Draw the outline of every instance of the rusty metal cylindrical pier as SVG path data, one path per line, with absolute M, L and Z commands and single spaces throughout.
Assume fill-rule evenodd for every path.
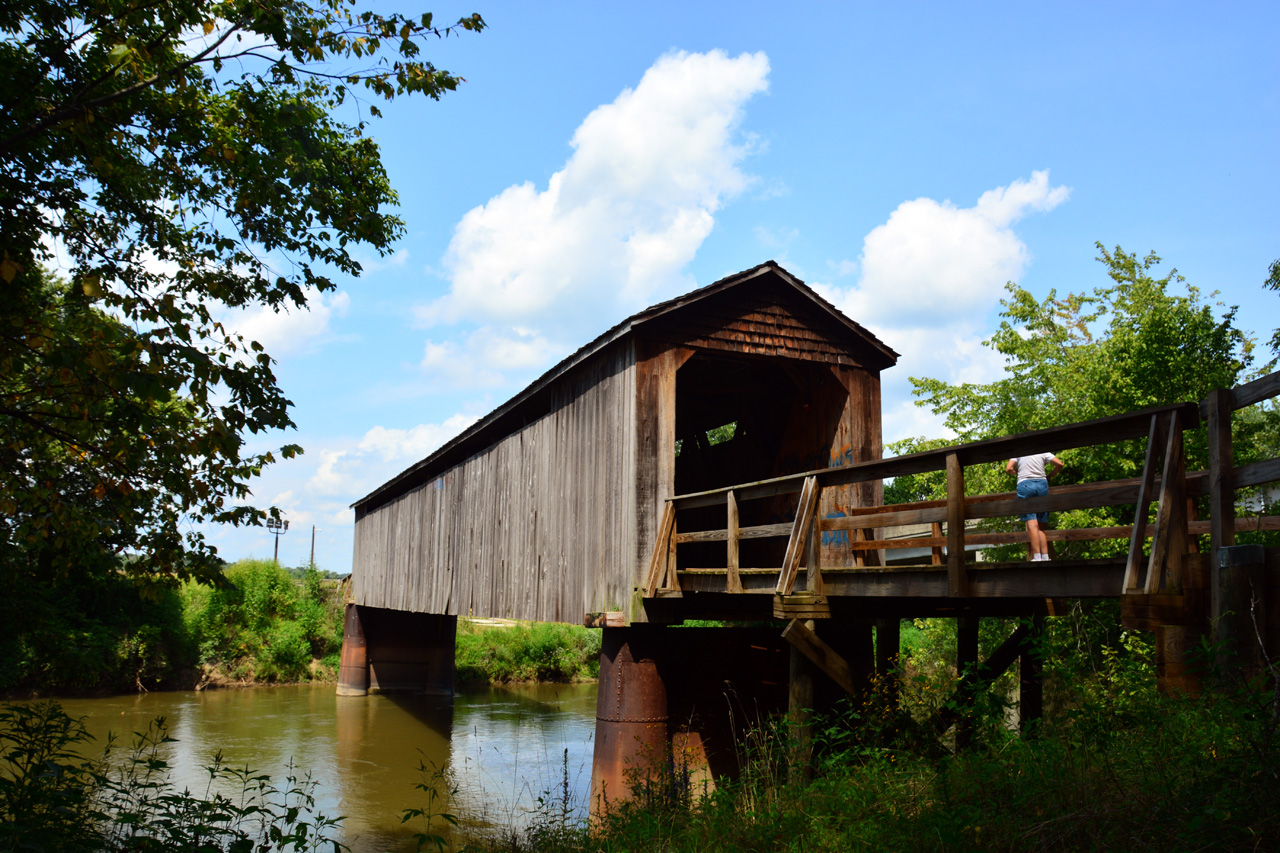
M 666 686 L 658 664 L 660 639 L 652 629 L 633 627 L 603 629 L 597 709 L 596 736 L 592 772 L 592 814 L 602 813 L 610 802 L 630 799 L 632 785 L 639 782 L 664 765 L 668 747 L 668 710 Z
M 358 607 L 353 603 L 347 603 L 345 611 L 343 641 L 342 645 L 337 690 L 338 696 L 367 696 L 369 685 L 369 673 L 367 645 Z

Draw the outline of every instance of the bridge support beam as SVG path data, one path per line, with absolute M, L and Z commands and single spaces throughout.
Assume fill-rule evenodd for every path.
M 344 636 L 338 686 L 338 695 L 365 695 L 369 692 L 406 691 L 452 695 L 454 688 L 454 660 L 457 617 L 366 607 L 348 603 L 344 627 Z
M 343 638 L 337 687 L 337 696 L 364 696 L 368 694 L 369 676 L 367 646 L 359 609 L 354 603 L 347 602 L 345 609 Z
M 615 803 L 633 798 L 635 784 L 657 776 L 662 786 L 654 789 L 696 799 L 712 790 L 716 779 L 737 777 L 742 740 L 764 720 L 787 709 L 788 654 L 778 629 L 770 628 L 686 628 L 639 624 L 624 628 L 603 628 L 590 809 L 597 817 Z
M 1224 672 L 1238 672 L 1248 679 L 1255 678 L 1263 672 L 1265 665 L 1264 645 L 1269 632 L 1266 557 L 1264 546 L 1254 544 L 1218 548 L 1213 568 L 1213 641 L 1218 650 L 1217 666 Z
M 890 707 L 896 709 L 899 703 L 900 681 L 898 672 L 901 640 L 901 619 L 877 619 L 875 623 L 875 668 L 877 687 Z
M 593 759 L 590 809 L 593 817 L 607 812 L 611 803 L 632 799 L 634 786 L 662 771 L 668 751 L 668 719 L 667 692 L 659 662 L 664 656 L 664 631 L 650 626 L 634 626 L 629 628 L 603 628 L 597 701 L 596 730 Z
M 1031 623 L 1031 634 L 1022 645 L 1019 656 L 1019 730 L 1023 737 L 1033 737 L 1036 732 L 1036 725 L 1043 715 L 1043 700 L 1042 659 L 1040 645 L 1044 633 L 1045 619 L 1042 614 L 1035 614 L 1030 617 Z
M 978 664 L 980 618 L 975 616 L 963 616 L 956 619 L 957 635 L 957 650 L 956 673 L 963 680 L 967 677 L 975 677 Z M 972 721 L 966 716 L 961 716 L 955 723 L 955 746 L 957 751 L 968 747 L 972 739 Z

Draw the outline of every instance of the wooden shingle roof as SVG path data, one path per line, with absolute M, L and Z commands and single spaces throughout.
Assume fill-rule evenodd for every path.
M 846 348 L 857 353 L 857 363 L 876 372 L 894 365 L 899 355 L 864 327 L 855 322 L 771 259 L 753 268 L 725 277 L 711 284 L 650 307 L 628 317 L 559 362 L 531 384 L 444 445 L 352 504 L 359 515 L 434 479 L 457 464 L 512 434 L 531 419 L 525 409 L 533 410 L 535 400 L 576 367 L 587 362 L 613 344 L 641 331 L 658 334 L 676 318 L 686 319 L 695 308 L 715 305 L 724 302 L 716 297 L 738 288 L 779 287 L 803 298 L 798 301 L 809 305 Z M 689 344 L 717 348 L 715 328 L 726 328 L 727 319 L 710 312 L 701 325 L 705 337 L 699 340 L 685 322 L 683 334 L 694 334 Z M 800 351 L 761 350 L 757 344 L 755 351 L 775 355 L 803 355 Z M 797 336 L 803 348 L 805 338 L 814 339 L 820 336 L 810 332 Z M 749 335 L 743 335 L 745 345 L 750 346 Z M 722 334 L 719 348 L 726 348 Z

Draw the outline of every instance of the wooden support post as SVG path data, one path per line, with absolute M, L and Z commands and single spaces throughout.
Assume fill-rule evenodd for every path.
M 737 500 L 734 492 L 730 490 L 727 495 L 727 566 L 728 570 L 727 585 L 727 593 L 739 593 L 743 591 L 739 572 L 740 566 L 740 520 Z
M 1042 662 L 1039 645 L 1043 633 L 1045 620 L 1043 615 L 1037 614 L 1031 617 L 1031 633 L 1022 643 L 1019 655 L 1019 730 L 1023 737 L 1034 736 L 1037 724 L 1043 714 L 1043 695 Z
M 665 500 L 655 542 L 643 595 L 647 598 L 653 598 L 656 591 L 666 578 L 668 560 L 673 538 L 675 511 L 670 501 Z
M 775 590 L 776 594 L 786 596 L 792 593 L 799 568 L 800 561 L 804 553 L 816 512 L 818 489 L 815 475 L 805 479 L 801 492 L 791 533 Z
M 864 528 L 859 528 L 849 532 L 852 542 L 860 542 L 869 541 L 869 531 Z M 852 554 L 854 566 L 860 568 L 865 567 L 867 563 L 865 551 L 855 549 Z
M 933 546 L 931 550 L 931 565 L 943 565 L 943 548 L 940 546 Z M 943 535 L 942 523 L 934 521 L 931 525 L 931 536 L 936 539 L 940 539 Z
M 1235 671 L 1250 679 L 1258 676 L 1264 670 L 1264 659 L 1259 638 L 1267 635 L 1265 552 L 1263 545 L 1232 545 L 1220 549 L 1218 563 L 1214 570 L 1215 580 L 1214 587 L 1219 590 L 1218 609 L 1212 615 L 1214 645 L 1219 649 L 1217 663 L 1224 672 Z
M 821 534 L 819 528 L 817 513 L 815 512 L 808 528 L 806 543 L 807 564 L 806 569 L 806 591 L 816 596 L 821 596 L 824 591 L 821 570 Z M 817 503 L 817 498 L 815 494 L 815 507 Z
M 963 469 L 957 453 L 949 453 L 946 458 L 947 512 L 947 559 L 949 595 L 953 597 L 964 597 L 969 595 L 968 578 L 965 568 L 964 533 L 965 494 Z
M 957 653 L 956 668 L 957 674 L 962 680 L 975 678 L 978 659 L 978 643 L 980 619 L 973 616 L 957 617 Z M 972 722 L 967 715 L 962 715 L 956 722 L 956 751 L 966 748 L 972 740 Z
M 1144 592 L 1151 595 L 1164 590 L 1173 591 L 1181 589 L 1183 559 L 1187 549 L 1186 499 L 1181 424 L 1176 414 L 1171 414 L 1166 439 L 1156 526 L 1153 534 Z
M 790 652 L 790 672 L 788 702 L 791 741 L 790 774 L 792 781 L 797 783 L 809 781 L 812 777 L 812 713 L 814 705 L 814 666 L 798 644 L 793 641 Z M 814 624 L 811 620 L 805 623 L 795 622 L 791 624 L 803 627 L 803 632 L 796 631 L 796 636 L 807 635 L 817 640 L 813 630 Z
M 1158 415 L 1152 415 L 1142 477 L 1135 509 L 1135 519 L 1132 528 L 1123 588 L 1123 592 L 1137 592 L 1142 590 L 1142 578 L 1143 550 L 1146 537 L 1147 516 L 1165 438 L 1165 421 Z
M 875 621 L 875 660 L 876 674 L 881 691 L 890 707 L 897 708 L 900 690 L 900 684 L 898 672 L 901 637 L 901 621 L 896 619 L 880 619 Z
M 1206 398 L 1209 463 L 1210 559 L 1210 614 L 1222 613 L 1221 592 L 1219 588 L 1218 557 L 1220 549 L 1233 546 L 1235 542 L 1235 498 L 1231 418 L 1233 409 L 1231 391 L 1224 389 L 1215 389 Z
M 1020 625 L 982 664 L 976 664 L 978 627 L 978 617 L 959 617 L 958 622 L 958 666 L 964 667 L 957 689 L 950 702 L 934 715 L 933 724 L 935 730 L 941 734 L 953 725 L 957 726 L 957 747 L 966 743 L 972 728 L 967 721 L 966 713 L 978 691 L 988 686 L 1011 666 L 1019 657 L 1033 629 L 1026 624 Z
M 677 526 L 675 517 L 673 512 L 670 528 L 670 534 L 667 541 L 668 545 L 666 555 L 666 577 L 665 588 L 674 591 L 681 590 L 678 574 L 677 549 Z

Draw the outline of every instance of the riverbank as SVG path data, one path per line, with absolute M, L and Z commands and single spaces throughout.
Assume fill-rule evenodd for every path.
M 55 577 L 25 596 L 32 613 L 20 622 L 21 628 L 0 638 L 0 694 L 13 698 L 99 695 L 222 686 L 335 680 L 339 662 L 344 594 L 312 567 L 289 571 L 268 560 L 244 560 L 226 567 L 220 585 L 150 583 L 142 586 L 113 567 L 73 582 Z

